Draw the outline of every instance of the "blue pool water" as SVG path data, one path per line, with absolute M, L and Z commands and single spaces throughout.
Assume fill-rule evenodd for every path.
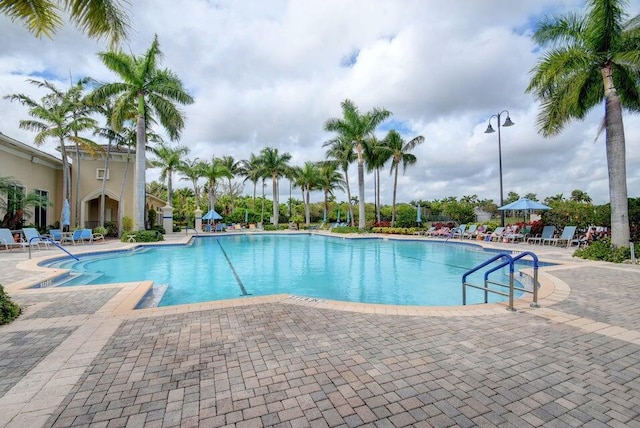
M 475 245 L 437 242 L 388 240 L 384 239 L 349 239 L 311 235 L 248 234 L 196 238 L 191 245 L 154 246 L 142 247 L 136 250 L 81 257 L 79 262 L 68 258 L 52 263 L 47 266 L 66 268 L 83 275 L 68 281 L 63 285 L 81 285 L 152 280 L 156 286 L 168 285 L 159 305 L 161 306 L 282 293 L 341 301 L 424 306 L 461 305 L 461 278 L 466 271 L 494 255 Z M 483 302 L 483 292 L 468 288 L 468 303 Z M 491 276 L 492 280 L 508 282 L 506 269 Z M 482 274 L 473 274 L 470 282 L 482 284 Z M 490 295 L 491 301 L 502 300 L 502 296 Z

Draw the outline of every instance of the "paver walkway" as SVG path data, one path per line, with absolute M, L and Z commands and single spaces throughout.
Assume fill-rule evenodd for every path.
M 15 301 L 27 306 L 25 314 L 15 322 L 0 329 L 0 426 L 31 427 L 93 426 L 97 427 L 260 426 L 435 426 L 611 426 L 640 427 L 640 268 L 588 263 L 544 269 L 558 279 L 559 293 L 564 283 L 571 289 L 566 299 L 542 301 L 540 310 L 521 305 L 516 313 L 502 309 L 483 314 L 390 315 L 333 310 L 303 300 L 278 297 L 249 300 L 253 303 L 237 306 L 196 305 L 176 310 L 118 311 L 123 300 L 132 293 L 134 285 L 64 289 L 12 290 Z M 12 272 L 12 281 L 25 281 L 30 275 Z

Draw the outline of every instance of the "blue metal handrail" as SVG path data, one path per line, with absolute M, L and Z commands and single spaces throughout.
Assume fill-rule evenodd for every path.
M 54 240 L 52 238 L 46 237 L 35 236 L 31 238 L 30 238 L 28 247 L 29 259 L 31 259 L 31 242 L 35 239 L 48 242 L 51 243 L 66 253 L 77 261 L 79 261 L 79 258 L 75 256 L 65 249 Z
M 466 287 L 470 287 L 484 290 L 484 302 L 488 304 L 488 292 L 509 297 L 509 305 L 507 309 L 515 311 L 513 303 L 515 286 L 514 276 L 515 270 L 515 261 L 527 256 L 532 256 L 534 273 L 533 278 L 533 303 L 529 306 L 534 307 L 539 307 L 537 302 L 538 278 L 538 258 L 533 252 L 525 251 L 515 256 L 505 253 L 500 253 L 475 267 L 464 274 L 462 280 L 463 305 L 466 305 Z M 487 266 L 500 259 L 507 259 L 488 270 L 484 274 L 484 286 L 480 286 L 467 283 L 467 277 L 471 274 Z M 509 265 L 509 285 L 489 281 L 489 275 L 494 272 Z M 506 293 L 497 290 L 489 289 L 488 283 L 508 288 L 510 292 Z M 531 292 L 528 290 L 517 287 L 524 292 Z

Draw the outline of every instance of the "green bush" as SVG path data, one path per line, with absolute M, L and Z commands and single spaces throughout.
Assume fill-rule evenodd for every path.
M 0 325 L 6 324 L 10 322 L 19 316 L 21 312 L 21 308 L 16 304 L 12 302 L 9 296 L 5 293 L 4 288 L 0 284 Z
M 117 237 L 118 235 L 118 227 L 117 223 L 110 221 L 106 221 L 103 226 L 107 229 L 107 233 L 103 236 Z
M 335 227 L 331 229 L 332 232 L 345 234 L 346 233 L 361 233 L 360 229 L 358 227 L 342 226 L 338 226 L 340 227 Z
M 412 235 L 421 228 L 416 228 L 410 227 L 412 228 L 396 227 L 374 227 L 371 232 L 378 233 L 394 234 L 407 235 Z
M 617 248 L 611 245 L 610 241 L 607 239 L 592 242 L 588 247 L 579 249 L 574 252 L 574 256 L 577 257 L 590 260 L 596 260 L 617 263 L 623 263 L 631 258 L 630 247 L 621 247 Z M 635 244 L 634 249 L 636 254 L 640 254 L 640 244 Z
M 105 227 L 101 227 L 99 226 L 95 228 L 94 228 L 92 232 L 95 233 L 102 234 L 103 236 L 107 236 L 108 231 L 107 230 Z
M 136 242 L 156 242 L 164 240 L 163 234 L 156 230 L 148 230 L 144 231 L 139 231 L 131 233 L 124 233 L 120 240 L 123 242 L 128 242 L 132 235 Z
M 122 219 L 122 227 L 124 232 L 130 232 L 133 228 L 133 219 L 127 216 L 124 216 Z

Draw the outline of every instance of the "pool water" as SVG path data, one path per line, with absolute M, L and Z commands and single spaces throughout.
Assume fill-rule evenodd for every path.
M 309 235 L 246 234 L 196 238 L 191 245 L 149 246 L 130 251 L 82 257 L 80 261 L 70 260 L 59 261 L 48 265 L 69 269 L 82 275 L 68 281 L 63 285 L 81 285 L 152 280 L 156 286 L 167 285 L 166 290 L 158 306 L 162 306 L 283 293 L 315 298 L 354 302 L 427 306 L 462 305 L 461 277 L 466 271 L 494 255 L 475 245 L 446 242 L 405 241 L 381 239 L 350 239 Z M 484 297 L 482 291 L 469 288 L 467 292 L 468 303 L 481 303 Z M 508 283 L 508 269 L 492 274 L 491 279 Z M 474 273 L 469 282 L 482 285 L 482 273 Z M 501 296 L 489 294 L 491 301 L 505 300 Z

